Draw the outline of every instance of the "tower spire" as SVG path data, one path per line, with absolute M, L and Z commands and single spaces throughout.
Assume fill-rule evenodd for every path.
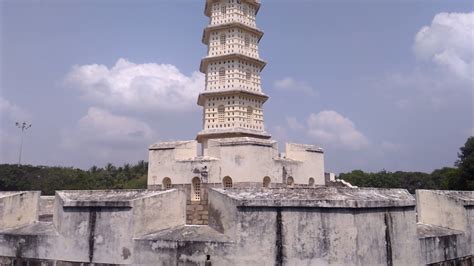
M 263 33 L 256 25 L 256 17 L 261 3 L 257 0 L 206 0 L 205 15 L 210 18 L 210 24 L 204 29 L 202 41 L 208 48 L 208 55 L 201 60 L 200 71 L 205 74 L 205 86 L 204 91 L 200 93 L 197 104 L 203 107 L 203 130 L 198 133 L 197 140 L 202 144 L 205 152 L 207 145 L 207 141 L 214 138 L 251 137 L 269 139 L 270 135 L 265 131 L 263 111 L 263 105 L 269 97 L 262 92 L 260 73 L 267 63 L 260 58 L 258 46 Z

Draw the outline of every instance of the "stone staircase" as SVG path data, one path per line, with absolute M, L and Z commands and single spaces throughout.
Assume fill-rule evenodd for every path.
M 207 225 L 208 223 L 208 206 L 207 202 L 203 201 L 193 201 L 189 200 L 187 201 L 186 210 L 186 224 L 195 225 Z

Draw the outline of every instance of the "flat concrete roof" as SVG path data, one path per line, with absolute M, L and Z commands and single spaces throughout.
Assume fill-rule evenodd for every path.
M 234 188 L 230 189 L 214 188 L 212 190 L 225 195 L 235 200 L 237 206 L 258 207 L 306 207 L 329 208 L 368 208 L 391 207 L 402 207 L 415 206 L 415 199 L 406 189 L 386 189 L 364 188 L 348 188 L 326 187 L 316 187 L 314 188 Z
M 42 235 L 57 235 L 57 233 L 54 226 L 52 222 L 34 222 L 34 223 L 24 226 L 16 228 L 9 229 L 3 230 L 5 231 L 0 231 L 0 234 L 9 235 L 33 236 Z
M 160 231 L 152 234 L 146 235 L 137 240 L 147 240 L 154 241 L 158 240 L 169 241 L 174 241 L 203 242 L 232 242 L 229 237 L 215 230 L 207 225 L 183 225 L 177 227 Z
M 26 193 L 35 192 L 39 192 L 37 191 L 1 191 L 0 194 L 0 198 L 9 197 L 9 196 L 18 195 Z
M 167 193 L 175 190 L 174 189 L 163 191 L 147 190 L 95 190 L 73 191 L 57 191 L 56 194 L 61 201 L 64 207 L 132 207 L 132 201 L 143 198 L 157 195 Z
M 444 195 L 455 200 L 460 202 L 465 206 L 474 206 L 474 191 L 455 191 L 435 190 L 429 190 L 429 191 L 440 195 Z
M 455 235 L 463 234 L 464 232 L 444 227 L 428 224 L 418 223 L 417 226 L 417 232 L 418 238 L 427 238 L 444 236 Z

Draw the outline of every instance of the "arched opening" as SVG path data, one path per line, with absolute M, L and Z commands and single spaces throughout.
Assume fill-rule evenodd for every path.
M 287 186 L 291 186 L 290 187 L 294 185 L 294 181 L 293 176 L 292 178 L 291 176 L 287 178 Z
M 271 182 L 271 181 L 270 177 L 266 176 L 263 178 L 263 187 L 269 187 L 269 186 Z
M 162 182 L 162 185 L 163 189 L 171 189 L 172 187 L 172 183 L 170 178 L 169 177 L 165 177 Z
M 232 179 L 228 176 L 227 176 L 223 178 L 223 184 L 224 188 L 232 188 L 233 184 L 232 183 Z
M 226 11 L 226 6 L 223 4 L 221 7 L 221 12 L 224 16 L 225 15 L 227 10 Z
M 315 181 L 313 177 L 310 177 L 308 183 L 308 185 L 312 187 L 313 186 L 314 186 Z
M 218 122 L 224 122 L 225 120 L 225 109 L 224 105 L 220 105 L 219 107 L 218 105 Z
M 192 201 L 200 201 L 201 199 L 201 181 L 199 177 L 194 177 L 192 180 L 191 198 Z

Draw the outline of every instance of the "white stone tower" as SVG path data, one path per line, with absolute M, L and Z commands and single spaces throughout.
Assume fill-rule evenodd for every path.
M 241 137 L 251 137 L 263 139 L 268 139 L 272 137 L 265 131 L 264 124 L 263 105 L 269 97 L 262 92 L 260 74 L 266 63 L 259 56 L 258 45 L 263 33 L 256 26 L 256 18 L 260 5 L 260 0 L 206 0 L 205 15 L 210 18 L 210 23 L 204 30 L 202 42 L 208 46 L 208 55 L 201 60 L 200 71 L 206 75 L 204 91 L 199 95 L 198 104 L 203 107 L 203 130 L 197 134 L 197 141 L 202 144 L 204 154 L 206 154 L 209 139 Z

